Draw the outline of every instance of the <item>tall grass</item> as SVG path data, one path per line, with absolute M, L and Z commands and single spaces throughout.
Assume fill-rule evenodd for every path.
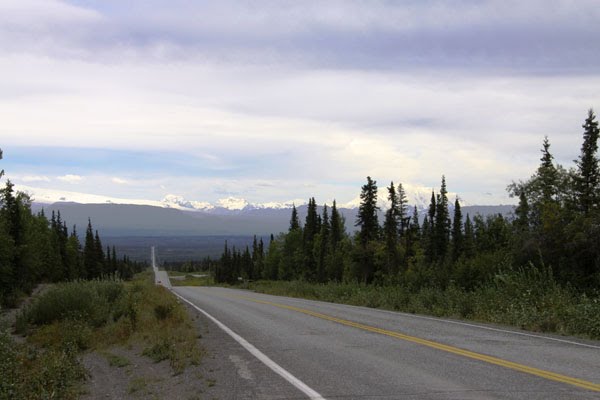
M 258 292 L 347 304 L 444 317 L 459 318 L 517 326 L 531 331 L 548 332 L 583 336 L 600 340 L 600 295 L 589 296 L 577 293 L 569 287 L 560 286 L 555 280 L 550 270 L 530 266 L 525 268 L 515 269 L 508 269 L 498 274 L 489 282 L 472 290 L 466 290 L 453 284 L 440 288 L 429 286 L 416 287 L 402 284 L 382 286 L 351 283 L 336 283 L 318 284 L 301 281 L 261 281 L 250 283 L 250 288 Z

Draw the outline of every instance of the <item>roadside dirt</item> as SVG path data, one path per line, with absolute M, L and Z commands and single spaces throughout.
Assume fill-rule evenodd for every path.
M 147 357 L 141 355 L 142 349 L 117 347 L 109 349 L 102 353 L 88 353 L 83 358 L 83 362 L 90 375 L 83 389 L 82 399 L 89 400 L 112 399 L 169 399 L 180 400 L 205 399 L 209 400 L 300 399 L 305 398 L 280 377 L 261 363 L 205 317 L 189 306 L 185 305 L 193 320 L 200 334 L 199 343 L 204 352 L 199 366 L 188 366 L 183 373 L 175 376 L 167 361 L 155 363 Z M 108 363 L 111 355 L 128 361 L 128 365 L 119 367 Z
M 156 363 L 146 356 L 141 355 L 143 350 L 140 346 L 123 347 L 119 346 L 96 352 L 88 352 L 83 355 L 81 360 L 88 372 L 88 378 L 82 385 L 80 398 L 86 400 L 126 399 L 213 400 L 242 400 L 301 399 L 306 398 L 285 381 L 250 354 L 211 321 L 188 305 L 184 304 L 199 333 L 199 345 L 203 352 L 203 356 L 199 365 L 188 366 L 182 374 L 174 375 L 168 361 Z M 13 327 L 18 312 L 31 302 L 33 298 L 48 289 L 51 285 L 39 285 L 31 296 L 20 304 L 19 308 L 4 310 L 0 313 L 0 328 Z M 25 340 L 21 335 L 14 335 L 15 339 L 21 341 Z

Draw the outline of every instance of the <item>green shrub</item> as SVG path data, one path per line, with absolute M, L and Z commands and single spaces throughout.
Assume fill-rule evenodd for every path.
M 62 348 L 53 348 L 42 351 L 28 345 L 15 343 L 7 333 L 0 333 L 0 390 L 0 400 L 17 399 L 73 399 L 77 398 L 78 383 L 85 378 L 85 371 L 77 359 L 77 350 L 72 346 L 66 346 Z
M 17 328 L 21 334 L 28 324 L 41 325 L 49 324 L 53 322 L 67 320 L 84 321 L 95 328 L 104 325 L 115 310 L 115 306 L 123 293 L 123 284 L 115 281 L 79 281 L 59 284 L 46 292 L 27 308 L 18 317 Z

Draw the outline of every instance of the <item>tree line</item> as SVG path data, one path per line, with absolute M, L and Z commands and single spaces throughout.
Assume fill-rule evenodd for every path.
M 25 293 L 30 293 L 37 283 L 44 282 L 54 282 L 109 277 L 128 279 L 136 272 L 142 269 L 144 265 L 130 260 L 127 256 L 119 257 L 114 247 L 104 249 L 98 231 L 94 231 L 91 221 L 88 221 L 84 243 L 81 243 L 75 226 L 69 231 L 66 222 L 62 220 L 60 212 L 53 212 L 49 219 L 43 210 L 34 214 L 31 209 L 31 199 L 27 194 L 14 191 L 14 186 L 8 179 L 5 186 L 0 192 L 0 306 L 12 306 Z
M 463 216 L 459 199 L 449 199 L 444 175 L 438 193 L 432 192 L 430 203 L 423 217 L 416 207 L 409 207 L 403 185 L 391 183 L 385 190 L 388 206 L 380 223 L 379 192 L 376 181 L 369 177 L 361 189 L 360 202 L 355 223 L 357 231 L 350 235 L 345 228 L 345 222 L 334 201 L 331 207 L 324 205 L 319 209 L 314 198 L 309 199 L 307 214 L 302 225 L 297 210 L 293 207 L 288 231 L 271 238 L 267 248 L 255 239 L 253 248 L 238 249 L 225 247 L 214 274 L 217 282 L 236 283 L 238 279 L 303 280 L 312 282 L 353 281 L 368 284 L 391 284 L 400 283 L 411 286 L 434 286 L 444 288 L 450 283 L 469 290 L 488 282 L 502 269 L 533 266 L 550 269 L 558 281 L 585 290 L 592 290 L 600 285 L 600 170 L 597 157 L 599 131 L 595 113 L 590 109 L 583 125 L 583 140 L 579 157 L 569 169 L 555 163 L 548 137 L 543 138 L 539 167 L 529 179 L 512 182 L 507 188 L 510 195 L 520 199 L 513 215 Z

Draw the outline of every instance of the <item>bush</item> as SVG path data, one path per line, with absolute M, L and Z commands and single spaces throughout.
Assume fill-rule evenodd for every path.
M 116 305 L 124 291 L 122 283 L 113 281 L 79 281 L 59 284 L 49 290 L 28 307 L 18 316 L 17 327 L 20 333 L 24 333 L 24 330 L 28 324 L 43 325 L 65 320 L 84 321 L 95 328 L 105 324 L 116 310 Z
M 3 332 L 0 336 L 0 391 L 0 400 L 17 399 L 77 399 L 77 383 L 85 378 L 85 371 L 76 358 L 77 350 L 71 346 L 66 346 L 62 348 L 54 348 L 40 351 L 30 346 L 16 343 L 11 339 L 9 335 Z

